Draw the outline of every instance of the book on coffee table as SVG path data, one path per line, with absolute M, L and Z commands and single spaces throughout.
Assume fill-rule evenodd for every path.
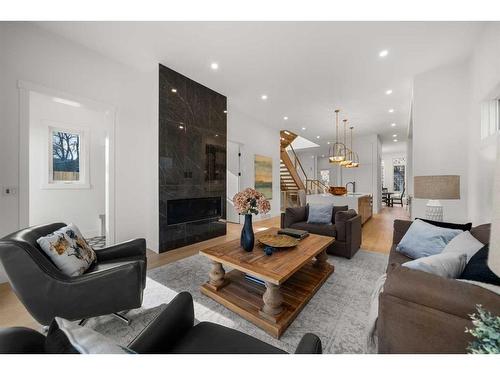
M 283 229 L 279 229 L 278 234 L 281 234 L 290 236 L 295 238 L 302 239 L 308 236 L 309 234 L 309 232 L 304 230 L 300 230 L 291 228 L 287 228 Z

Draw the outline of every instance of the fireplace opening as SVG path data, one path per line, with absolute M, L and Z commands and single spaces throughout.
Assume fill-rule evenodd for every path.
M 197 221 L 212 219 L 219 219 L 222 215 L 222 201 L 221 197 L 207 197 L 205 198 L 179 199 L 167 201 L 167 225 L 172 225 Z

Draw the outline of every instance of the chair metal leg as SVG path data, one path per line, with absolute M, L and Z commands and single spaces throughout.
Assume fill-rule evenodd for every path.
M 128 325 L 130 325 L 130 320 L 126 317 L 123 315 L 119 313 L 113 313 L 112 315 L 119 319 L 123 322 L 127 324 Z

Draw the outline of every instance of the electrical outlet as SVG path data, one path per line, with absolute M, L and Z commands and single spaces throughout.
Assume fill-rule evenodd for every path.
M 11 187 L 4 186 L 2 189 L 2 194 L 5 196 L 15 196 L 17 193 L 17 188 L 15 187 L 9 186 Z

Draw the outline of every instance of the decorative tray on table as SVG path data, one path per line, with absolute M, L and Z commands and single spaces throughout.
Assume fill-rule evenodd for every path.
M 296 246 L 299 242 L 298 238 L 294 238 L 287 235 L 279 235 L 267 234 L 259 237 L 258 240 L 262 244 L 276 248 L 283 248 Z

